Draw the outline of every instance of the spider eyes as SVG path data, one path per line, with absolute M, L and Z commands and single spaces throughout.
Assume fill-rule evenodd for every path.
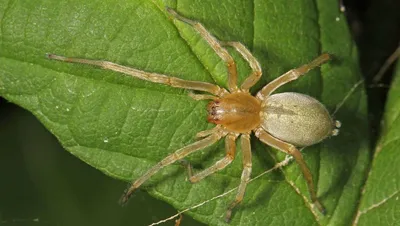
M 219 124 L 219 123 L 221 120 L 221 116 L 219 111 L 221 111 L 221 109 L 219 107 L 220 102 L 219 100 L 215 100 L 215 101 L 210 102 L 207 107 L 208 113 L 208 121 L 212 123 Z
M 214 116 L 216 115 L 216 112 L 217 110 L 215 106 L 213 106 L 212 105 L 210 114 Z

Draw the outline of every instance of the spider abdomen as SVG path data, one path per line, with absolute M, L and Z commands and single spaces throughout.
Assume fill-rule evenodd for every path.
M 318 142 L 331 135 L 335 135 L 335 123 L 328 111 L 319 101 L 307 95 L 296 93 L 287 92 L 272 95 L 267 98 L 263 104 L 261 115 L 261 127 L 271 135 L 281 140 L 292 144 L 301 147 L 309 146 Z

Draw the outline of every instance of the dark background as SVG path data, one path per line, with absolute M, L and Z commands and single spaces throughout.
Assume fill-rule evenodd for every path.
M 146 225 L 177 213 L 175 209 L 167 204 L 151 197 L 146 192 L 138 191 L 132 198 L 129 204 L 125 207 L 119 206 L 117 202 L 119 196 L 126 186 L 125 182 L 115 180 L 101 173 L 97 170 L 87 165 L 63 149 L 51 133 L 43 127 L 35 117 L 28 112 L 0 98 L 0 140 L 1 144 L 0 155 L 0 226 L 23 225 L 77 225 Z M 384 111 L 384 104 L 392 76 L 393 64 L 379 81 L 372 81 L 387 58 L 398 48 L 400 39 L 400 0 L 348 0 L 343 2 L 351 30 L 359 48 L 360 66 L 366 83 L 370 116 L 371 142 L 372 147 L 379 135 L 380 122 Z M 202 225 L 193 220 L 188 216 L 184 216 L 182 225 Z M 173 221 L 163 225 L 175 225 Z

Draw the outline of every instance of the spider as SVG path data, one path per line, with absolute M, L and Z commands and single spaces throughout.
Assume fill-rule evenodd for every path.
M 225 42 L 218 40 L 200 23 L 184 17 L 168 7 L 167 12 L 175 19 L 191 25 L 206 41 L 226 64 L 228 73 L 228 80 L 227 89 L 210 83 L 186 80 L 161 74 L 147 72 L 106 61 L 65 57 L 52 54 L 48 54 L 48 58 L 60 61 L 93 65 L 106 69 L 123 73 L 137 78 L 178 88 L 206 92 L 200 94 L 188 93 L 194 100 L 211 100 L 207 106 L 208 118 L 209 122 L 216 124 L 214 128 L 199 132 L 196 136 L 201 139 L 180 149 L 164 158 L 140 177 L 131 183 L 122 196 L 120 202 L 125 204 L 134 191 L 142 185 L 146 180 L 166 166 L 179 161 L 185 164 L 188 170 L 189 180 L 194 183 L 226 167 L 234 160 L 236 149 L 236 140 L 240 138 L 243 160 L 243 169 L 240 184 L 235 198 L 232 203 L 228 206 L 225 217 L 227 222 L 231 219 L 232 211 L 243 199 L 247 183 L 250 179 L 252 168 L 250 134 L 253 133 L 262 142 L 292 156 L 299 165 L 307 184 L 312 202 L 321 213 L 325 213 L 325 209 L 317 197 L 311 173 L 298 148 L 312 145 L 319 142 L 328 137 L 338 135 L 341 122 L 333 120 L 325 106 L 312 97 L 303 94 L 291 92 L 272 94 L 279 87 L 297 79 L 312 69 L 326 62 L 331 58 L 329 54 L 324 53 L 309 63 L 289 71 L 267 84 L 253 97 L 248 90 L 258 82 L 261 77 L 262 73 L 260 64 L 245 46 L 239 42 Z M 191 165 L 182 159 L 188 155 L 215 143 L 224 137 L 226 156 L 201 172 L 194 173 Z M 252 71 L 239 88 L 237 84 L 237 70 L 235 62 L 229 52 L 223 47 L 233 47 L 249 64 Z

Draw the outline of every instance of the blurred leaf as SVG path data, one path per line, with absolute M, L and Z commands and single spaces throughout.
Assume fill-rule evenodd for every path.
M 365 96 L 362 89 L 357 89 L 345 100 L 347 94 L 360 78 L 357 62 L 357 54 L 343 17 L 337 8 L 337 0 L 310 2 L 304 0 L 292 1 L 289 6 L 285 1 L 257 0 L 252 2 L 244 0 L 208 1 L 151 1 L 139 0 L 121 1 L 113 0 L 84 2 L 76 0 L 44 1 L 12 1 L 0 0 L 0 95 L 32 112 L 58 139 L 65 149 L 92 166 L 113 177 L 128 181 L 138 177 L 168 154 L 194 141 L 195 133 L 213 126 L 206 122 L 206 101 L 197 102 L 188 97 L 186 91 L 147 82 L 89 66 L 50 61 L 44 57 L 46 53 L 97 59 L 104 59 L 148 71 L 166 74 L 190 80 L 213 82 L 226 86 L 226 69 L 210 47 L 188 25 L 172 21 L 164 9 L 166 5 L 174 7 L 183 15 L 201 21 L 218 39 L 240 41 L 250 49 L 262 64 L 264 76 L 253 92 L 286 71 L 308 62 L 323 52 L 334 54 L 336 60 L 310 72 L 307 76 L 279 90 L 307 93 L 322 101 L 331 111 L 345 99 L 344 103 L 335 116 L 343 122 L 341 135 L 304 150 L 306 160 L 314 176 L 322 203 L 326 206 L 328 214 L 323 216 L 309 206 L 307 186 L 296 164 L 291 164 L 282 172 L 276 172 L 249 184 L 243 204 L 236 211 L 230 225 L 341 225 L 350 223 L 354 214 L 369 161 Z M 145 184 L 150 194 L 166 201 L 179 209 L 191 206 L 236 186 L 240 182 L 241 159 L 240 147 L 236 159 L 231 166 L 193 185 L 185 180 L 186 172 L 178 165 L 167 167 Z M 189 213 L 197 220 L 213 225 L 223 225 L 223 215 L 234 193 Z M 268 153 L 277 153 L 253 138 L 253 176 L 273 166 L 283 155 L 272 156 Z M 224 156 L 223 141 L 194 155 L 190 159 L 201 170 Z M 248 66 L 233 53 L 238 62 L 241 82 L 248 74 Z
M 0 186 L 0 226 L 67 226 L 71 225 L 78 226 L 94 225 L 99 226 L 122 225 L 146 225 L 151 221 L 156 221 L 164 218 L 166 214 L 176 214 L 175 208 L 161 201 L 151 197 L 144 191 L 138 191 L 138 195 L 131 198 L 130 204 L 122 209 L 116 200 L 127 184 L 123 181 L 119 181 L 105 175 L 64 150 L 51 133 L 29 112 L 5 101 L 0 98 L 0 142 L 3 146 L 0 150 L 0 178 L 2 178 L 2 186 Z M 186 216 L 185 223 L 192 226 L 203 225 Z M 142 217 L 131 217 L 134 214 Z
M 386 0 L 372 0 L 367 3 L 368 6 L 366 10 L 365 15 L 361 16 L 362 24 L 358 24 L 360 32 L 360 36 L 356 39 L 360 50 L 360 67 L 367 84 L 378 83 L 389 86 L 392 80 L 393 71 L 391 66 L 382 77 L 376 77 L 382 65 L 398 47 L 400 42 L 400 12 L 400 1 Z M 370 132 L 370 137 L 371 143 L 375 146 L 380 135 L 381 123 L 384 111 L 388 89 L 377 88 L 367 89 Z
M 400 173 L 397 167 L 400 163 L 400 158 L 398 154 L 400 123 L 400 61 L 398 61 L 396 70 L 394 75 L 394 79 L 389 92 L 385 110 L 384 121 L 381 138 L 375 151 L 373 162 L 369 173 L 367 182 L 363 191 L 361 202 L 355 221 L 355 225 L 396 225 L 400 219 L 400 214 L 398 210 L 400 209 L 399 200 L 400 196 L 399 192 L 400 184 Z
M 371 0 L 362 19 L 364 20 L 362 25 L 359 24 L 360 34 L 358 40 L 360 44 L 360 64 L 363 74 L 368 81 L 372 81 L 375 75 L 379 70 L 381 66 L 385 61 L 393 52 L 399 44 L 400 32 L 400 14 L 398 13 L 400 9 L 400 2 L 391 0 Z M 388 77 L 383 80 L 390 81 L 391 76 L 387 76 Z M 372 90 L 376 92 L 376 89 Z

